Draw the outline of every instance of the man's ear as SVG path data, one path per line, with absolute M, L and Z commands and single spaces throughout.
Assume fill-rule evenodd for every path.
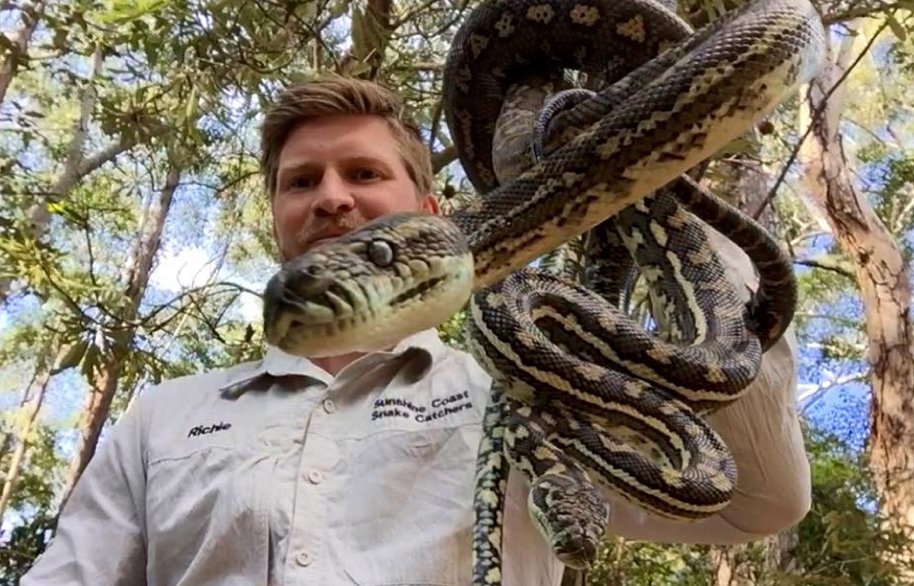
M 440 209 L 439 204 L 436 198 L 432 194 L 428 194 L 421 198 L 420 205 L 420 210 L 427 211 L 431 213 L 436 215 L 440 214 Z

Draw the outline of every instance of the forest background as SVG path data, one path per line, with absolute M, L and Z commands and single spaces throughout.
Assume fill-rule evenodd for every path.
M 47 542 L 61 505 L 107 431 L 135 396 L 160 380 L 258 358 L 263 350 L 259 292 L 276 266 L 268 207 L 257 168 L 259 117 L 280 86 L 327 70 L 377 79 L 401 91 L 424 128 L 437 177 L 436 191 L 449 205 L 471 195 L 442 117 L 441 88 L 444 60 L 452 36 L 476 0 L 244 0 L 0 0 L 0 492 L 0 584 L 15 584 Z M 812 511 L 797 527 L 761 542 L 735 547 L 660 546 L 607 539 L 591 583 L 655 586 L 778 584 L 890 585 L 914 583 L 914 337 L 911 324 L 911 256 L 914 239 L 914 24 L 912 0 L 815 0 L 829 33 L 829 62 L 817 79 L 755 129 L 716 157 L 705 181 L 710 188 L 762 220 L 791 254 L 802 289 L 795 323 L 800 352 L 798 397 L 814 479 Z M 732 0 L 681 0 L 680 13 L 698 27 L 735 6 Z M 460 315 L 440 330 L 448 343 L 461 344 Z

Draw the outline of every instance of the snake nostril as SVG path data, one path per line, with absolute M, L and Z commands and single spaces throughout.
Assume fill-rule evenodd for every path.
M 331 282 L 329 275 L 318 265 L 310 265 L 286 275 L 286 284 L 287 288 L 302 297 L 308 297 L 318 295 L 327 291 Z

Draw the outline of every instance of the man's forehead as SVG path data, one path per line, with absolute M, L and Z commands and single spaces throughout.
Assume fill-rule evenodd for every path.
M 296 127 L 289 135 L 280 154 L 280 167 L 297 166 L 328 157 L 353 159 L 366 158 L 375 158 L 383 160 L 394 159 L 398 156 L 394 138 L 385 120 L 375 116 L 350 116 L 344 117 L 334 116 L 306 122 Z

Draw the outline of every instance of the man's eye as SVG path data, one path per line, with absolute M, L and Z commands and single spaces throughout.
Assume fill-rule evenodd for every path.
M 371 181 L 380 178 L 380 173 L 373 169 L 369 168 L 363 168 L 353 171 L 353 177 L 358 181 Z
M 313 178 L 306 176 L 300 176 L 292 179 L 289 183 L 289 187 L 295 189 L 305 189 L 310 188 L 314 186 L 314 182 Z

